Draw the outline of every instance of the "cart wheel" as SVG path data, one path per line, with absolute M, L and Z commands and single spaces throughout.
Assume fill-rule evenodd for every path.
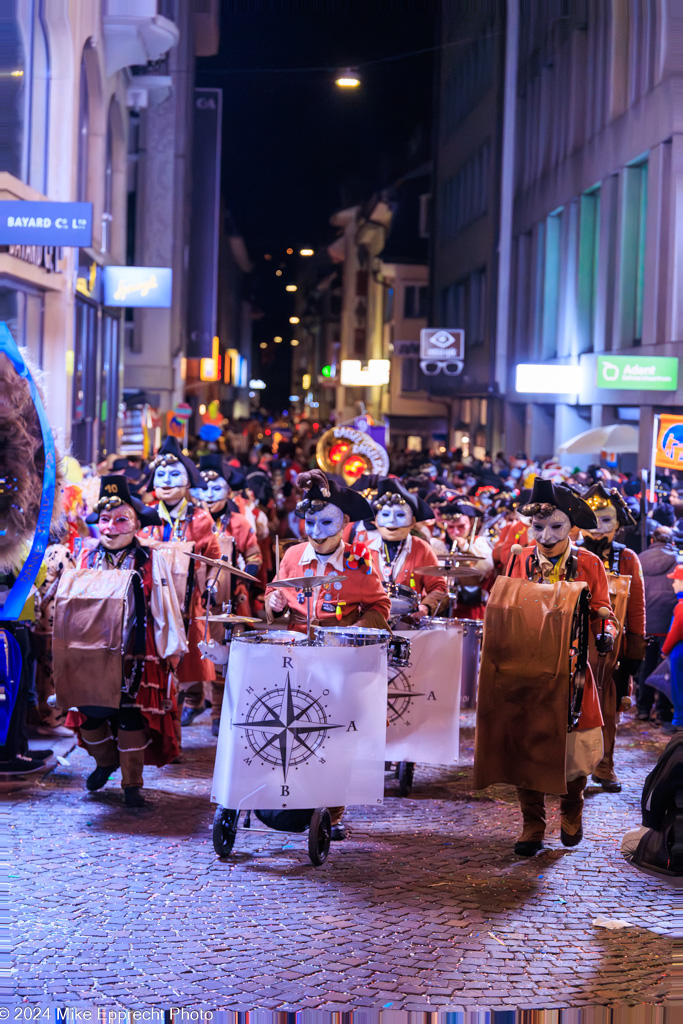
M 219 805 L 214 813 L 212 838 L 215 852 L 221 858 L 229 856 L 234 845 L 239 817 L 239 812 L 232 809 L 225 808 Z
M 399 792 L 400 796 L 404 797 L 409 795 L 412 789 L 413 784 L 414 768 L 415 766 L 413 762 L 401 761 L 399 768 L 398 776 L 399 782 Z
M 329 810 L 324 806 L 314 811 L 310 822 L 308 834 L 308 851 L 311 862 L 316 866 L 321 866 L 326 860 L 329 852 L 331 836 L 331 819 Z

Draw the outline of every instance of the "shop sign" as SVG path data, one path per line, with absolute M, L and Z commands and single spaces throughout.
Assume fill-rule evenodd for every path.
M 103 269 L 104 289 L 104 302 L 105 306 L 134 308 L 143 307 L 169 308 L 172 303 L 172 269 L 163 267 L 108 266 Z
M 680 472 L 683 468 L 683 417 L 663 414 L 659 418 L 658 432 L 655 450 L 655 466 L 662 468 L 674 469 Z
M 462 373 L 464 366 L 464 329 L 421 329 L 420 334 L 420 370 L 427 376 L 434 376 L 442 373 L 449 377 L 456 376 Z
M 675 391 L 678 386 L 678 358 L 672 357 L 623 356 L 611 355 L 605 356 L 600 354 L 597 358 L 597 388 L 628 390 L 638 390 Z
M 90 246 L 92 242 L 92 204 L 80 202 L 76 203 L 67 203 L 44 201 L 4 200 L 0 202 L 0 244 L 30 246 Z
M 9 245 L 6 250 L 9 255 L 22 261 L 42 269 L 49 273 L 63 273 L 59 264 L 63 257 L 61 249 L 55 246 L 41 245 Z

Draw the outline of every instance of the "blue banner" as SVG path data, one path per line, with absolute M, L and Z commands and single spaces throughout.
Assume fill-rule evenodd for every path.
M 32 399 L 40 424 L 43 442 L 45 459 L 40 509 L 30 552 L 0 610 L 0 621 L 13 621 L 19 618 L 41 566 L 49 539 L 56 484 L 56 457 L 54 441 L 43 403 L 34 381 L 19 349 L 5 323 L 0 321 L 0 355 L 6 355 L 20 376 L 27 381 Z
M 104 294 L 104 305 L 116 307 L 147 307 L 170 308 L 172 304 L 172 268 L 161 267 L 106 266 L 103 270 Z
M 0 204 L 0 244 L 7 245 L 71 246 L 78 247 L 92 245 L 92 203 L 79 202 L 75 203 L 43 201 L 2 200 Z

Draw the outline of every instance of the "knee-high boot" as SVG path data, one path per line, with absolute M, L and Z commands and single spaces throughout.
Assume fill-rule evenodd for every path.
M 95 728 L 89 729 L 81 727 L 80 732 L 81 738 L 87 751 L 94 759 L 97 767 L 115 769 L 119 764 L 119 755 L 116 742 L 113 736 L 108 722 L 104 721 Z
M 119 729 L 118 744 L 121 768 L 121 784 L 124 789 L 132 787 L 142 788 L 143 782 L 144 752 L 150 741 L 146 730 L 127 730 Z
M 517 794 L 523 818 L 523 832 L 518 842 L 534 842 L 543 841 L 546 825 L 545 800 L 545 794 L 540 791 L 517 788 Z
M 560 797 L 561 824 L 561 838 L 564 845 L 569 846 L 577 845 L 583 837 L 582 820 L 582 814 L 584 802 L 584 792 L 587 781 L 587 776 L 581 776 L 567 783 L 567 794 Z

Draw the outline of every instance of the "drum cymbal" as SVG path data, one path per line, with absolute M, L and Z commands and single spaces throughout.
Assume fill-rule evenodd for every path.
M 346 577 L 342 574 L 331 574 L 326 576 L 324 575 L 296 577 L 287 579 L 270 581 L 268 587 L 291 587 L 301 589 L 310 587 L 316 588 L 325 584 L 331 584 Z
M 447 555 L 437 556 L 440 561 L 464 563 L 471 563 L 481 561 L 482 557 L 472 553 L 455 553 Z
M 211 615 L 207 618 L 209 623 L 218 623 L 227 625 L 238 624 L 245 624 L 254 625 L 259 624 L 261 620 L 256 618 L 231 614 L 221 614 Z
M 235 567 L 228 562 L 222 560 L 214 559 L 190 552 L 189 557 L 206 565 L 216 569 L 220 569 L 226 573 L 259 585 L 264 586 L 259 580 L 247 573 Z
M 423 575 L 447 578 L 451 579 L 464 583 L 476 582 L 482 578 L 483 573 L 470 567 L 464 566 L 443 567 L 441 566 L 426 566 L 414 571 Z

